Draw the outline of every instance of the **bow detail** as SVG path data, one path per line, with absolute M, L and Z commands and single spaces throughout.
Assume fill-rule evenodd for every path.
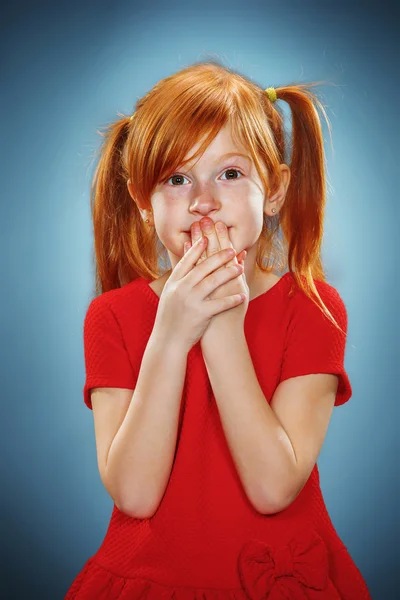
M 309 598 L 304 588 L 311 588 L 318 591 L 324 590 L 328 585 L 328 560 L 327 549 L 323 540 L 316 531 L 307 529 L 301 536 L 291 539 L 287 545 L 277 548 L 259 540 L 252 540 L 243 546 L 238 559 L 239 575 L 243 587 L 251 600 L 300 600 Z

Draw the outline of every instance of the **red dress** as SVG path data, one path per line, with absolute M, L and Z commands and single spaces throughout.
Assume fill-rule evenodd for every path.
M 265 600 L 371 600 L 366 583 L 330 520 L 320 488 L 319 472 L 316 464 L 307 482 L 293 503 L 279 513 L 264 515 L 255 510 L 245 494 L 227 444 L 200 347 L 198 342 L 188 354 L 174 463 L 165 494 L 157 511 L 151 519 L 138 519 L 127 516 L 114 506 L 107 532 L 97 552 L 89 558 L 67 592 L 66 600 Z M 344 368 L 345 338 L 295 284 L 290 273 L 286 273 L 271 289 L 249 302 L 244 324 L 246 338 L 260 385 L 268 402 L 280 381 L 291 377 L 313 373 L 332 373 L 340 376 L 335 406 L 345 403 L 352 396 L 352 388 Z M 83 392 L 86 405 L 91 409 L 89 390 L 95 387 L 135 388 L 142 357 L 154 324 L 159 298 L 143 277 L 122 287 L 105 293 L 91 301 L 84 321 L 84 341 L 86 380 Z M 337 290 L 326 282 L 315 281 L 319 294 L 342 328 L 347 331 L 347 311 Z M 294 294 L 288 295 L 293 282 Z

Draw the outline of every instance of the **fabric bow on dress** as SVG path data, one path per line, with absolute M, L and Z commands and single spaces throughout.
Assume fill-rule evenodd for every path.
M 306 530 L 301 536 L 294 538 L 286 545 L 282 547 L 273 547 L 266 543 L 258 540 L 252 540 L 243 547 L 238 560 L 239 574 L 242 585 L 251 600 L 305 600 L 311 597 L 306 590 L 314 590 L 320 598 L 338 598 L 337 592 L 332 595 L 332 589 L 328 589 L 329 567 L 327 549 L 323 540 L 315 530 Z M 325 589 L 328 595 L 318 594 Z

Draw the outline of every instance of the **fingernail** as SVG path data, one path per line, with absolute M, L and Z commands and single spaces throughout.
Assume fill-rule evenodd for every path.
M 206 231 L 210 231 L 212 230 L 212 226 L 210 222 L 208 221 L 204 221 L 202 222 L 201 223 L 201 227 Z

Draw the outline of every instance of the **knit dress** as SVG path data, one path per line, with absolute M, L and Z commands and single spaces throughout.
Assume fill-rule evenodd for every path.
M 114 505 L 106 534 L 100 548 L 87 561 L 70 586 L 64 600 L 289 600 L 370 600 L 371 596 L 362 575 L 332 524 L 322 495 L 317 463 L 302 490 L 288 507 L 274 514 L 261 514 L 253 507 L 245 493 L 226 440 L 199 342 L 189 351 L 181 404 L 176 448 L 170 478 L 160 506 L 151 518 L 141 519 L 128 516 Z M 344 365 L 346 338 L 296 285 L 291 273 L 287 272 L 266 292 L 250 300 L 244 323 L 245 336 L 260 386 L 268 403 L 280 382 L 288 378 L 314 373 L 333 373 L 340 379 L 334 406 L 345 404 L 353 393 Z M 160 299 L 144 278 L 140 277 L 122 287 L 102 294 L 91 301 L 84 320 L 84 346 L 86 377 L 83 393 L 86 406 L 91 409 L 90 389 L 96 387 L 135 388 L 144 352 L 153 327 Z M 337 290 L 326 282 L 314 280 L 319 294 L 343 330 L 347 332 L 347 310 Z

